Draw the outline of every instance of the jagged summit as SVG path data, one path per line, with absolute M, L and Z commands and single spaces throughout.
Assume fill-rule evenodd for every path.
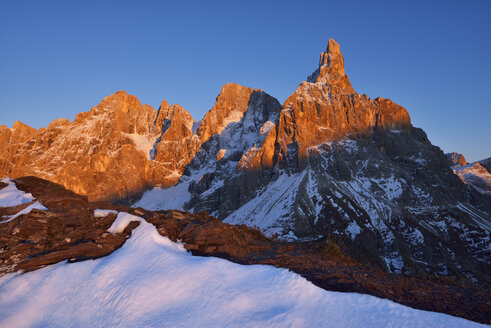
M 288 155 L 288 149 L 298 149 L 298 165 L 302 166 L 310 147 L 326 142 L 340 139 L 350 135 L 354 137 L 373 133 L 374 129 L 408 129 L 411 125 L 410 117 L 405 108 L 394 103 L 389 99 L 379 97 L 374 100 L 355 92 L 344 70 L 344 60 L 338 43 L 330 38 L 326 52 L 321 53 L 319 67 L 305 82 L 301 83 L 294 93 L 284 102 L 279 124 L 278 145 L 278 162 L 282 162 Z
M 306 82 L 324 84 L 329 86 L 329 91 L 337 94 L 348 93 L 346 94 L 354 93 L 354 90 L 345 72 L 344 63 L 344 59 L 338 43 L 332 39 L 330 39 L 327 46 L 326 51 L 321 53 L 319 63 L 319 67 L 308 78 Z

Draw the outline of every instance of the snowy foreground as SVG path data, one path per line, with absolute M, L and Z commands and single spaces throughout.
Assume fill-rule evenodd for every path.
M 126 213 L 119 213 L 117 219 L 108 231 L 113 233 L 123 230 L 130 221 L 137 220 L 141 222 L 121 249 L 104 258 L 70 264 L 61 263 L 21 275 L 14 273 L 0 278 L 0 327 L 237 327 L 465 327 L 482 326 L 473 322 L 443 314 L 417 310 L 382 299 L 360 294 L 331 292 L 320 289 L 298 275 L 287 270 L 261 265 L 242 266 L 221 259 L 192 256 L 184 250 L 183 246 L 159 235 L 154 226 L 140 218 Z M 98 212 L 102 216 L 108 213 Z

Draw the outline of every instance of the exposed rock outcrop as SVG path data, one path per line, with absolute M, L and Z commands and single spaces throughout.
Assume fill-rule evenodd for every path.
M 450 162 L 452 166 L 459 165 L 466 165 L 467 163 L 465 158 L 462 154 L 454 152 L 450 153 L 446 153 L 445 155 Z

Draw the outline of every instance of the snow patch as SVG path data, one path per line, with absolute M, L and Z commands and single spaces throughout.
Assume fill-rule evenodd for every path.
M 290 217 L 293 212 L 292 206 L 294 202 L 300 184 L 306 172 L 289 176 L 285 174 L 280 175 L 278 179 L 272 182 L 257 193 L 257 196 L 242 206 L 227 217 L 223 222 L 236 225 L 243 224 L 251 226 L 256 226 L 265 232 L 266 234 L 271 235 L 277 232 L 281 233 L 287 225 L 287 221 L 291 221 Z
M 130 134 L 121 132 L 121 134 L 131 139 L 133 142 L 137 150 L 145 154 L 145 155 L 148 160 L 152 160 L 151 155 L 151 153 L 158 138 L 159 137 L 152 137 L 152 136 L 148 134 L 142 135 L 135 133 Z
M 191 196 L 188 191 L 189 185 L 189 181 L 182 181 L 174 186 L 164 189 L 157 187 L 147 191 L 143 194 L 142 198 L 133 205 L 133 207 L 141 207 L 151 211 L 164 210 L 184 210 L 185 203 L 190 200 Z
M 0 180 L 0 181 L 9 185 L 0 190 L 0 207 L 11 207 L 30 202 L 34 200 L 34 198 L 31 193 L 25 193 L 24 191 L 18 190 L 15 184 L 11 179 L 7 177 Z
M 112 223 L 111 227 L 106 230 L 110 233 L 122 233 L 130 223 L 134 221 L 141 222 L 146 221 L 142 218 L 128 213 L 123 212 L 119 213 L 118 213 L 117 217 L 113 223 Z
M 269 132 L 275 125 L 274 123 L 270 121 L 266 121 L 261 127 L 260 130 L 260 134 L 261 136 Z
M 118 212 L 114 210 L 101 209 L 98 209 L 94 210 L 94 217 L 105 217 L 110 214 L 112 213 L 117 214 Z
M 350 236 L 352 240 L 359 234 L 360 234 L 361 230 L 361 229 L 358 224 L 354 221 L 352 222 L 351 222 L 345 230 Z

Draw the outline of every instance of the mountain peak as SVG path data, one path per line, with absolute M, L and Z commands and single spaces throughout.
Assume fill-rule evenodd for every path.
M 319 66 L 313 74 L 307 78 L 307 82 L 326 84 L 330 86 L 331 91 L 338 93 L 346 93 L 350 94 L 354 92 L 348 77 L 345 73 L 344 64 L 344 59 L 340 49 L 340 45 L 335 40 L 329 39 L 326 49 L 326 51 L 321 53 L 319 62 Z
M 332 54 L 341 54 L 340 50 L 340 46 L 339 45 L 335 40 L 331 39 L 329 39 L 328 44 L 326 50 L 327 53 Z

